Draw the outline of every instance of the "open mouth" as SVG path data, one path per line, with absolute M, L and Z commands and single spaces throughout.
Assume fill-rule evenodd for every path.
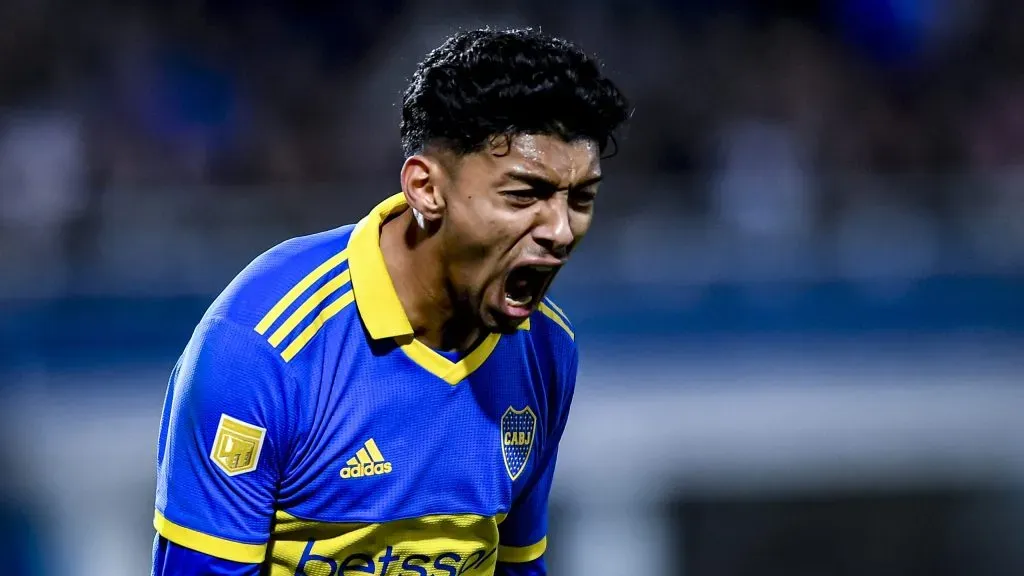
M 528 315 L 542 296 L 558 268 L 551 266 L 543 266 L 527 265 L 515 268 L 509 272 L 505 284 L 505 303 L 510 313 L 517 316 Z

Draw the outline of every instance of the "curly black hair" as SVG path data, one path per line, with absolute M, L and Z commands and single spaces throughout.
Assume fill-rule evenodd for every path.
M 603 153 L 610 142 L 614 142 L 614 133 L 630 116 L 630 104 L 613 82 L 602 75 L 600 63 L 571 42 L 530 29 L 496 30 L 485 28 L 455 34 L 429 53 L 419 65 L 403 97 L 401 132 L 403 150 L 407 156 L 422 152 L 428 146 L 440 146 L 455 153 L 464 154 L 481 150 L 496 136 L 522 134 L 550 134 L 569 141 L 583 138 L 595 141 Z

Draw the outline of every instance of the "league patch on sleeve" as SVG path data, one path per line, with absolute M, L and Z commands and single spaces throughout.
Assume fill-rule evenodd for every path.
M 266 429 L 242 421 L 222 413 L 214 440 L 210 456 L 214 463 L 229 476 L 234 476 L 253 471 L 257 466 L 265 437 Z

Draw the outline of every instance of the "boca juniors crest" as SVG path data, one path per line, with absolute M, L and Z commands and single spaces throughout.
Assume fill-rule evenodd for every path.
M 515 410 L 510 406 L 501 417 L 501 430 L 502 452 L 508 474 L 513 481 L 517 479 L 525 468 L 531 454 L 536 428 L 536 417 L 531 408 L 527 406 L 520 410 Z

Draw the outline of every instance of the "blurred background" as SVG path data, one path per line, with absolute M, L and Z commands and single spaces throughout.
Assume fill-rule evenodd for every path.
M 574 321 L 582 352 L 582 371 L 555 487 L 550 554 L 554 574 L 569 576 L 995 576 L 1024 574 L 1024 38 L 1024 4 L 1013 0 L 583 0 L 508 2 L 380 0 L 376 2 L 2 0 L 0 6 L 0 537 L 6 575 L 126 576 L 149 573 L 157 427 L 168 372 L 205 308 L 230 278 L 257 254 L 284 239 L 353 221 L 399 187 L 398 103 L 405 82 L 422 55 L 458 27 L 530 25 L 570 37 L 601 57 L 637 107 L 619 154 L 605 164 L 606 180 L 594 230 L 554 287 L 554 296 Z

